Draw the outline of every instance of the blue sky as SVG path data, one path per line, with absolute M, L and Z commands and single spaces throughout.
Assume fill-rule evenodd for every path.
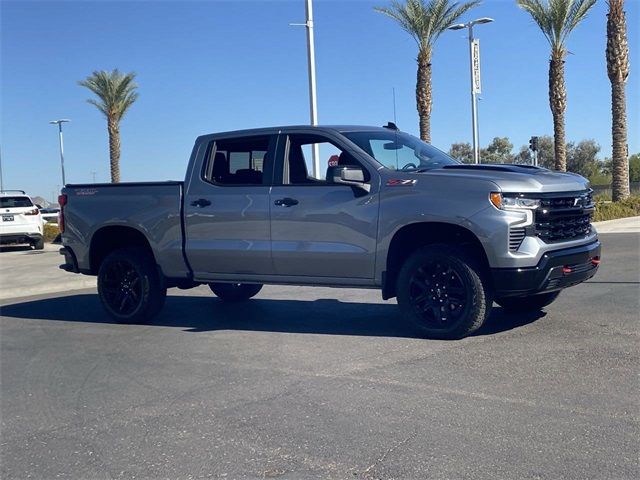
M 81 182 L 109 180 L 106 122 L 96 108 L 84 102 L 91 94 L 76 83 L 98 68 L 137 72 L 140 97 L 122 122 L 121 172 L 123 181 L 182 179 L 194 138 L 204 133 L 262 126 L 309 123 L 305 28 L 287 25 L 305 20 L 304 0 L 280 1 L 92 1 L 0 1 L 1 51 L 1 152 L 5 188 L 19 188 L 50 199 L 61 183 L 57 131 L 48 120 L 69 117 L 73 122 L 65 125 L 65 161 L 67 182 Z M 375 5 L 388 5 L 388 1 L 314 1 L 319 113 L 320 124 L 384 124 L 393 118 L 392 88 L 396 91 L 397 121 L 401 129 L 417 135 L 418 125 L 414 94 L 417 47 L 412 39 L 388 18 L 372 10 Z M 516 151 L 534 134 L 552 134 L 552 123 L 547 94 L 548 44 L 533 21 L 510 0 L 487 0 L 463 19 L 491 16 L 496 22 L 474 29 L 480 39 L 483 92 L 479 107 L 481 145 L 487 145 L 494 136 L 509 136 Z M 599 0 L 587 19 L 570 37 L 566 71 L 568 98 L 566 120 L 567 140 L 595 139 L 602 147 L 602 156 L 610 154 L 610 90 L 604 54 L 606 39 L 606 1 Z M 468 43 L 461 30 L 444 33 L 436 44 L 433 61 L 432 143 L 446 151 L 453 142 L 471 142 Z M 640 152 L 638 116 L 640 97 L 638 45 L 640 0 L 627 0 L 627 20 L 631 57 L 631 72 L 627 88 L 630 152 Z

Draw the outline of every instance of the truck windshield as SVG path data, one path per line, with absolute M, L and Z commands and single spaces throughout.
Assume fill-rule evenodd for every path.
M 406 171 L 421 171 L 434 169 L 447 165 L 460 163 L 436 148 L 409 134 L 390 130 L 388 131 L 373 131 L 343 132 L 343 135 L 353 142 L 387 168 Z

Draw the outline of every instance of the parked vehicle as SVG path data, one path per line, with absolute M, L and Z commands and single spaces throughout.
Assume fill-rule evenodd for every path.
M 0 225 L 0 244 L 29 244 L 37 250 L 44 249 L 43 224 L 43 220 L 39 210 L 28 195 L 23 190 L 7 190 L 0 192 L 0 210 L 2 218 Z
M 46 208 L 40 208 L 40 212 L 43 219 L 46 222 L 56 223 L 57 221 L 60 210 L 61 209 L 53 207 L 50 207 Z
M 582 176 L 527 166 L 507 165 L 464 165 L 391 124 L 386 127 L 283 127 L 240 131 L 201 136 L 195 142 L 184 182 L 67 185 L 60 196 L 64 270 L 98 276 L 98 294 L 108 314 L 122 322 L 145 322 L 160 312 L 168 287 L 188 288 L 206 283 L 221 300 L 240 301 L 256 296 L 263 284 L 308 285 L 381 289 L 384 300 L 396 297 L 405 318 L 415 324 L 426 337 L 459 338 L 476 331 L 485 322 L 494 301 L 508 310 L 539 310 L 554 301 L 562 289 L 592 278 L 599 266 L 601 246 L 590 220 L 594 208 L 588 183 Z M 313 150 L 319 152 L 327 172 L 316 179 L 309 174 Z

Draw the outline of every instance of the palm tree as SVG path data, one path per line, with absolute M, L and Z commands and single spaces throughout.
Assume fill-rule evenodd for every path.
M 431 62 L 434 43 L 443 32 L 469 10 L 479 4 L 481 0 L 473 0 L 462 3 L 445 0 L 407 0 L 405 4 L 392 0 L 390 7 L 376 7 L 375 10 L 392 18 L 417 42 L 418 46 L 416 94 L 416 103 L 419 116 L 421 139 L 430 142 L 430 119 L 432 107 Z
M 112 183 L 120 182 L 120 170 L 119 166 L 120 154 L 120 134 L 119 130 L 120 122 L 125 114 L 138 97 L 137 86 L 134 82 L 136 74 L 132 72 L 125 74 L 121 73 L 117 68 L 110 72 L 104 71 L 95 71 L 84 80 L 77 82 L 81 86 L 86 87 L 99 98 L 86 100 L 106 116 L 109 139 L 109 144 L 111 179 Z
M 625 0 L 608 0 L 609 10 L 607 24 L 607 41 L 606 54 L 608 75 L 611 83 L 612 95 L 612 201 L 622 200 L 630 195 L 629 182 L 629 169 L 627 145 L 627 134 L 625 84 L 629 73 L 629 51 L 626 33 L 626 20 L 623 8 Z
M 596 0 L 516 0 L 517 4 L 531 15 L 552 47 L 549 68 L 549 101 L 553 117 L 554 131 L 555 170 L 566 171 L 566 152 L 564 111 L 565 113 L 567 98 L 564 79 L 564 59 L 567 53 L 566 44 L 567 37 L 586 16 L 590 8 L 595 4 Z

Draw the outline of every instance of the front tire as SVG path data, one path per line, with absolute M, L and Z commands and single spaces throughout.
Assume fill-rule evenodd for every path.
M 210 283 L 209 287 L 213 293 L 223 301 L 234 302 L 246 301 L 256 295 L 262 288 L 263 284 L 251 284 L 229 283 Z
M 510 297 L 498 298 L 494 301 L 506 310 L 517 312 L 523 312 L 538 311 L 547 306 L 556 300 L 560 293 L 560 291 L 554 291 L 556 292 L 551 292 L 521 297 Z
M 477 331 L 484 323 L 490 312 L 492 303 L 492 294 L 481 267 L 461 249 L 440 245 L 433 245 L 421 248 L 409 256 L 399 272 L 397 286 L 397 299 L 401 310 L 405 317 L 415 325 L 423 335 L 429 338 L 458 339 Z
M 153 256 L 146 249 L 134 247 L 115 250 L 105 258 L 100 267 L 98 275 L 98 291 L 101 302 L 107 313 L 113 318 L 122 323 L 146 323 L 154 317 L 162 309 L 166 296 L 166 288 L 163 280 L 157 269 Z
M 44 248 L 44 243 L 45 243 L 43 238 L 40 238 L 33 243 L 33 246 L 35 250 L 43 250 Z

